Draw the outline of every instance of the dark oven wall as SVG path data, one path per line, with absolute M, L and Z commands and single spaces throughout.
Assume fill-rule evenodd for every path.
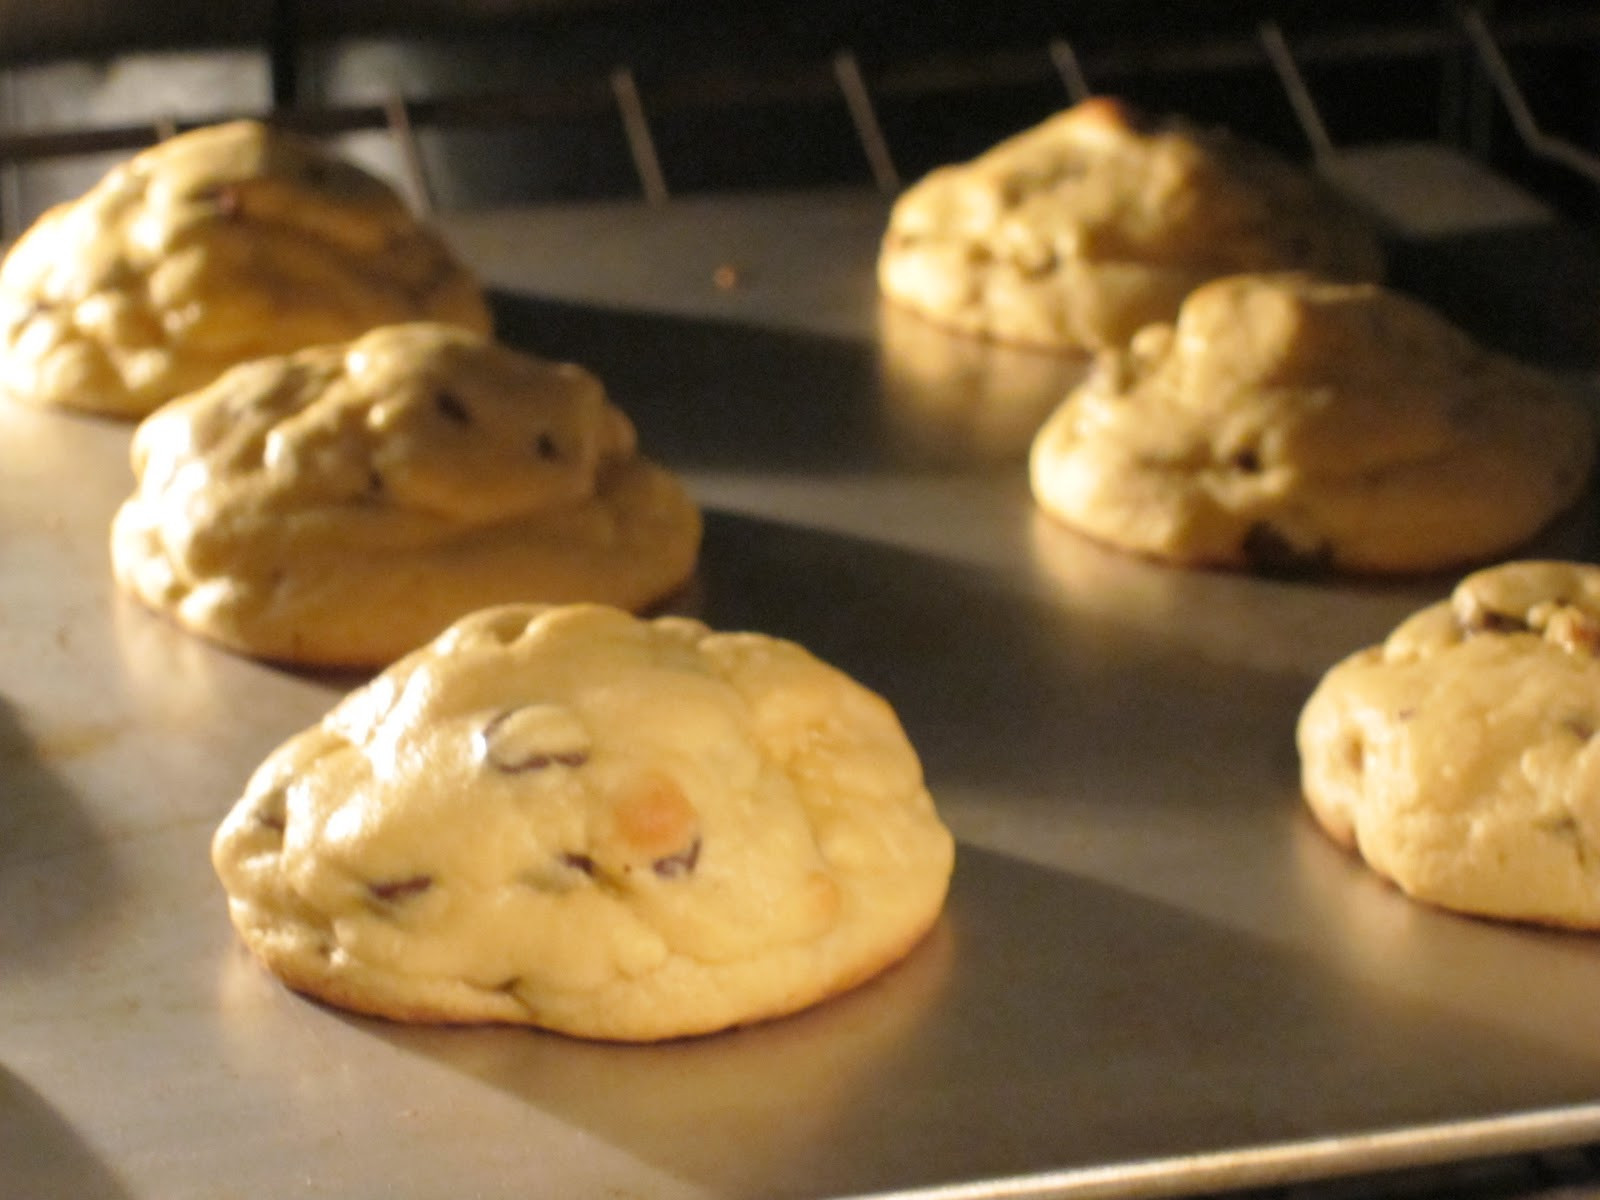
M 1300 158 L 1313 150 L 1266 40 L 1281 37 L 1333 145 L 1431 139 L 1462 148 L 1586 223 L 1596 216 L 1596 188 L 1578 171 L 1527 149 L 1454 3 L 1093 0 L 1079 3 L 820 0 L 805 4 L 607 0 L 399 0 L 361 5 L 265 0 L 221 6 L 189 2 L 117 7 L 78 0 L 43 5 L 0 5 L 0 219 L 11 233 L 53 201 L 81 190 L 118 157 L 167 128 L 232 114 L 287 110 L 411 190 L 415 199 L 454 209 L 638 194 L 642 177 L 623 119 L 624 87 L 636 101 L 668 192 L 874 183 L 890 188 L 946 160 L 964 157 L 1070 101 L 1074 83 L 1124 95 L 1148 108 L 1229 124 Z M 1596 91 L 1600 4 L 1550 0 L 1475 6 L 1543 130 L 1583 147 L 1600 144 Z M 849 71 L 863 90 L 883 145 L 874 161 L 848 100 Z M 393 135 L 397 121 L 415 135 L 408 157 Z

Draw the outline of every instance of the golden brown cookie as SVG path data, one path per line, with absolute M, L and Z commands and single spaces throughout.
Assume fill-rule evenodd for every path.
M 1600 567 L 1576 563 L 1531 561 L 1502 564 L 1466 577 L 1447 599 L 1406 619 L 1383 643 L 1350 656 L 1327 673 L 1300 715 L 1298 738 L 1305 797 L 1316 820 L 1335 840 L 1358 851 L 1370 866 L 1416 899 L 1467 913 L 1585 929 L 1600 928 L 1600 646 Z
M 1590 410 L 1569 388 L 1542 372 L 1481 348 L 1425 305 L 1377 285 L 1334 283 L 1289 273 L 1233 276 L 1207 284 L 1187 298 L 1175 325 L 1147 326 L 1126 351 L 1106 353 L 1091 376 L 1040 429 L 1031 453 L 1031 482 L 1038 505 L 1058 520 L 1111 546 L 1180 564 L 1277 569 L 1313 566 L 1361 572 L 1420 572 L 1480 560 L 1522 544 L 1578 497 L 1594 464 L 1595 436 Z
M 169 139 L 119 165 L 84 196 L 51 209 L 18 239 L 0 267 L 0 392 L 21 401 L 137 418 L 177 395 L 202 386 L 236 362 L 348 339 L 380 325 L 417 320 L 441 321 L 488 333 L 491 321 L 480 289 L 435 232 L 418 223 L 388 185 L 303 138 L 249 120 L 198 129 Z
M 857 985 L 908 953 L 939 915 L 952 869 L 953 844 L 925 788 L 918 759 L 887 702 L 793 643 L 753 633 L 717 633 L 686 617 L 644 621 L 605 606 L 512 606 L 474 613 L 346 698 L 318 725 L 289 740 L 262 764 L 216 835 L 213 855 L 237 930 L 255 954 L 292 987 L 353 1010 L 409 1021 L 522 1023 L 598 1039 L 645 1041 L 705 1033 L 794 1012 Z
M 1124 345 L 1144 324 L 1172 319 L 1185 295 L 1208 279 L 1247 271 L 1304 270 L 1344 280 L 1376 280 L 1382 272 L 1382 250 L 1365 220 L 1334 191 L 1306 172 L 1239 138 L 1176 120 L 1148 121 L 1114 99 L 1089 99 L 995 146 L 972 161 L 937 169 L 901 195 L 891 214 L 877 267 L 881 290 L 888 298 L 938 323 L 985 338 L 1053 349 L 1091 351 Z
M 308 664 L 380 667 L 423 643 L 467 611 L 501 602 L 594 600 L 637 610 L 665 596 L 692 575 L 702 530 L 699 510 L 674 475 L 637 454 L 633 427 L 592 374 L 576 366 L 539 360 L 454 326 L 413 324 L 378 329 L 349 344 L 314 348 L 235 367 L 205 389 L 170 403 L 139 425 L 131 449 L 138 487 L 113 520 L 111 547 L 116 580 L 126 591 L 201 636 L 251 656 Z

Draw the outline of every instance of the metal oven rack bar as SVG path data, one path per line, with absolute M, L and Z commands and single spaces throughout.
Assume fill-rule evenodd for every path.
M 1183 72 L 1269 67 L 1313 157 L 1323 160 L 1337 151 L 1305 68 L 1467 53 L 1477 70 L 1453 74 L 1440 97 L 1440 125 L 1469 106 L 1468 91 L 1488 87 L 1514 135 L 1529 154 L 1553 162 L 1600 189 L 1600 155 L 1546 130 L 1507 59 L 1507 51 L 1586 44 L 1600 39 L 1600 9 L 1581 4 L 1553 15 L 1486 14 L 1483 6 L 1449 9 L 1436 19 L 1300 33 L 1275 20 L 1262 21 L 1251 34 L 1166 42 L 1144 39 L 1086 49 L 1064 35 L 1040 45 L 868 66 L 848 47 L 810 69 L 703 71 L 642 82 L 634 68 L 624 63 L 603 76 L 540 87 L 416 96 L 399 89 L 379 103 L 305 104 L 284 93 L 298 75 L 283 60 L 295 52 L 293 39 L 277 38 L 271 48 L 274 101 L 270 118 L 319 136 L 387 129 L 416 202 L 426 212 L 436 204 L 416 131 L 497 127 L 614 114 L 628 149 L 639 191 L 651 203 L 664 203 L 673 193 L 673 170 L 652 131 L 653 117 L 690 107 L 736 108 L 758 104 L 840 102 L 848 113 L 864 169 L 878 189 L 891 194 L 905 182 L 905 172 L 878 110 L 883 103 L 976 88 L 1056 83 L 1065 101 L 1076 101 L 1094 90 L 1117 91 L 1136 79 Z M 133 150 L 185 127 L 243 114 L 221 110 L 181 121 L 166 114 L 134 123 L 31 130 L 0 130 L 0 171 L 11 181 L 22 164 L 100 152 Z M 15 187 L 0 190 L 0 235 L 15 235 Z

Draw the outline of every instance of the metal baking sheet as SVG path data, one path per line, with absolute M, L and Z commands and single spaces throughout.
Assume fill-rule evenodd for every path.
M 948 910 L 925 945 L 874 984 L 798 1017 L 706 1039 L 646 1047 L 601 1046 L 525 1030 L 412 1028 L 346 1015 L 288 993 L 255 965 L 233 938 L 206 853 L 213 829 L 262 755 L 324 712 L 357 678 L 300 674 L 242 660 L 199 643 L 114 594 L 106 562 L 106 524 L 130 486 L 127 426 L 68 415 L 0 408 L 0 1194 L 9 1197 L 488 1197 L 1143 1196 L 1202 1192 L 1600 1139 L 1600 945 L 1591 938 L 1466 920 L 1410 904 L 1320 837 L 1300 810 L 1291 730 L 1320 672 L 1450 586 L 1445 577 L 1391 583 L 1277 580 L 1171 570 L 1100 549 L 1034 515 L 1018 458 L 1029 427 L 1077 365 L 956 344 L 878 311 L 870 271 L 885 203 L 871 194 L 829 193 L 607 205 L 456 217 L 450 232 L 499 289 L 503 336 L 527 349 L 589 363 L 637 420 L 646 449 L 685 473 L 709 513 L 703 566 L 679 607 L 713 623 L 792 636 L 884 693 L 901 713 L 961 847 Z M 1592 557 L 1595 502 L 1590 498 L 1528 552 Z

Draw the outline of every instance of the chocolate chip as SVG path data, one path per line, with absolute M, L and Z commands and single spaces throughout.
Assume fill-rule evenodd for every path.
M 1332 549 L 1326 543 L 1312 548 L 1297 545 L 1268 522 L 1258 522 L 1250 526 L 1244 537 L 1241 548 L 1247 567 L 1262 574 L 1295 575 L 1313 574 L 1325 570 L 1332 563 Z
M 662 878 L 678 878 L 691 873 L 696 867 L 701 849 L 701 839 L 697 836 L 686 849 L 657 859 L 652 864 L 653 871 Z
M 556 461 L 561 457 L 559 449 L 555 441 L 549 433 L 541 432 L 535 441 L 534 449 L 537 456 L 541 459 L 547 461 Z
M 237 186 L 229 184 L 221 184 L 211 189 L 206 197 L 220 217 L 231 218 L 238 216 L 243 210 L 242 194 Z
M 464 403 L 451 392 L 443 391 L 437 393 L 434 400 L 437 411 L 448 420 L 460 426 L 470 426 L 473 422 L 471 413 Z
M 574 852 L 564 852 L 558 856 L 560 861 L 563 865 L 591 876 L 596 873 L 597 867 L 594 859 L 586 854 Z
M 508 725 L 510 719 L 531 711 L 527 708 L 513 708 L 498 713 L 477 736 L 479 753 L 490 766 L 505 773 L 517 773 L 559 766 L 577 768 L 587 764 L 589 757 L 587 749 L 547 750 L 537 748 L 538 741 L 549 742 L 549 732 L 536 727 L 532 731 L 525 725 Z
M 585 765 L 588 760 L 587 755 L 581 752 L 552 754 L 534 754 L 512 762 L 497 761 L 491 754 L 488 761 L 498 769 L 510 773 L 544 769 L 556 765 L 576 768 Z
M 368 890 L 375 899 L 388 903 L 404 900 L 427 891 L 433 886 L 433 879 L 425 874 L 397 880 L 372 883 L 368 884 Z
M 1583 717 L 1574 715 L 1564 718 L 1560 723 L 1562 728 L 1573 734 L 1577 738 L 1585 741 L 1593 737 L 1596 732 L 1594 725 Z
M 1230 465 L 1233 469 L 1243 473 L 1252 474 L 1259 473 L 1262 467 L 1259 455 L 1254 448 L 1246 448 L 1235 453 L 1230 460 Z
M 1487 609 L 1481 609 L 1476 612 L 1462 625 L 1463 631 L 1470 634 L 1485 633 L 1505 634 L 1523 632 L 1528 632 L 1530 628 L 1525 619 L 1515 615 L 1495 612 Z
M 257 823 L 262 827 L 280 833 L 286 832 L 286 823 L 282 815 L 267 813 L 258 813 L 256 817 Z

